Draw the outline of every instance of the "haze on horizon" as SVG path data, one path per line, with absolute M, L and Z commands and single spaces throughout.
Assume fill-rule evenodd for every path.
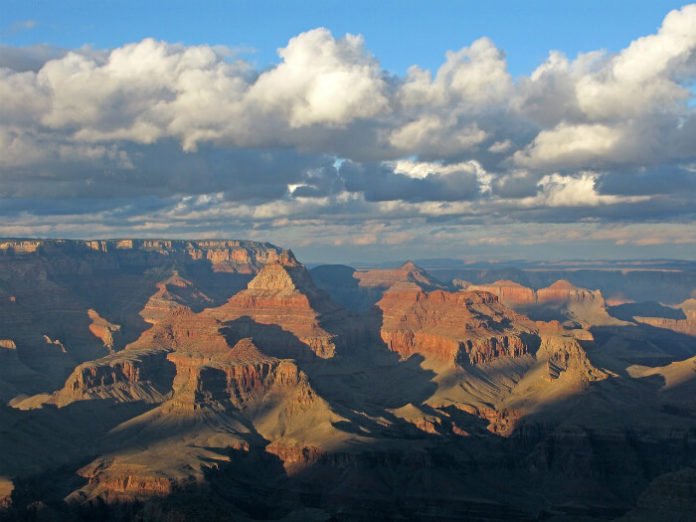
M 21 2 L 11 2 L 0 18 L 0 236 L 86 238 L 102 237 L 249 238 L 291 247 L 304 261 L 386 260 L 431 257 L 559 259 L 576 258 L 696 258 L 696 3 L 632 22 L 610 7 L 600 27 L 640 28 L 642 32 L 616 46 L 581 30 L 562 10 L 538 22 L 549 27 L 549 38 L 567 30 L 587 37 L 560 51 L 550 41 L 541 62 L 531 64 L 538 50 L 524 45 L 530 34 L 462 2 L 454 18 L 444 3 L 424 17 L 424 31 L 402 46 L 396 26 L 387 28 L 382 11 L 373 20 L 314 15 L 312 28 L 270 24 L 275 39 L 293 29 L 271 62 L 274 38 L 262 34 L 256 61 L 245 49 L 251 36 L 226 33 L 224 16 L 210 22 L 211 41 L 202 32 L 192 37 L 184 25 L 170 27 L 167 35 L 159 34 L 155 9 L 146 9 L 136 22 L 137 34 L 101 17 L 87 33 L 74 1 L 56 21 L 27 12 Z M 455 18 L 467 38 L 440 50 L 441 63 L 418 62 L 428 55 L 413 48 L 429 34 L 441 44 L 435 21 L 450 29 Z M 59 34 L 94 34 L 103 26 L 112 29 L 105 41 L 74 41 Z M 401 11 L 391 3 L 395 22 L 403 14 L 409 27 L 419 19 L 410 2 Z M 115 2 L 106 8 L 138 13 L 136 4 Z M 382 23 L 386 33 L 370 46 L 376 23 Z M 512 32 L 507 49 L 497 40 Z M 532 39 L 545 45 L 543 30 Z M 119 27 L 130 40 L 117 38 Z M 250 6 L 238 6 L 248 16 Z

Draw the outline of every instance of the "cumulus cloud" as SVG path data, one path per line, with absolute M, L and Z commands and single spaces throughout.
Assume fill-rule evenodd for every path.
M 552 207 L 574 207 L 607 205 L 619 203 L 644 201 L 648 196 L 621 196 L 601 194 L 597 191 L 596 186 L 598 175 L 592 172 L 584 172 L 574 176 L 564 176 L 557 174 L 547 175 L 542 178 L 538 184 L 540 192 L 537 196 L 523 200 L 525 205 L 544 205 Z
M 603 222 L 693 221 L 696 188 L 696 111 L 693 102 L 696 77 L 696 4 L 668 13 L 657 33 L 637 39 L 615 54 L 600 50 L 569 57 L 555 50 L 529 76 L 512 79 L 502 50 L 486 37 L 445 54 L 443 64 L 433 72 L 414 64 L 403 77 L 385 71 L 360 35 L 337 36 L 322 28 L 300 33 L 278 51 L 278 65 L 259 71 L 223 46 L 188 46 L 149 39 L 106 50 L 0 46 L 0 209 L 12 222 L 3 229 L 45 234 L 47 213 L 36 209 L 51 209 L 75 235 L 85 230 L 82 217 L 69 224 L 70 204 L 92 210 L 94 231 L 83 235 L 142 233 L 171 234 L 232 233 L 231 219 L 239 219 L 242 234 L 272 234 L 277 227 L 294 230 L 293 241 L 319 241 L 318 226 L 337 234 L 360 233 L 341 244 L 390 245 L 419 241 L 419 235 L 446 238 L 439 226 L 493 226 L 530 221 L 561 224 L 579 220 Z M 421 231 L 409 233 L 398 221 Z M 488 244 L 483 236 L 471 244 Z

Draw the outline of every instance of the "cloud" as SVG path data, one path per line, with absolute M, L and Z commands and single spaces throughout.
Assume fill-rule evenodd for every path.
M 598 124 L 590 124 L 570 125 L 563 123 L 552 129 L 541 131 L 530 145 L 514 154 L 513 159 L 516 164 L 527 167 L 577 167 L 590 166 L 594 164 L 609 152 L 614 150 L 621 139 L 620 131 L 609 126 Z
M 576 207 L 606 205 L 621 203 L 629 203 L 645 201 L 650 196 L 621 196 L 601 194 L 597 191 L 596 186 L 598 175 L 592 172 L 585 172 L 574 176 L 563 176 L 558 174 L 546 175 L 539 182 L 540 193 L 534 197 L 522 201 L 524 205 L 543 205 L 551 207 Z
M 291 128 L 320 124 L 343 126 L 355 119 L 372 117 L 385 110 L 389 104 L 385 95 L 386 83 L 378 62 L 367 53 L 362 37 L 349 34 L 341 39 L 335 39 L 328 30 L 322 28 L 309 31 L 291 39 L 286 48 L 280 50 L 281 63 L 276 67 L 262 74 L 250 89 L 248 95 L 249 102 L 255 104 L 263 110 L 284 115 Z
M 529 76 L 512 79 L 502 50 L 486 37 L 445 53 L 442 65 L 432 72 L 414 64 L 403 77 L 386 72 L 360 35 L 335 36 L 322 27 L 299 34 L 278 51 L 278 65 L 257 70 L 228 48 L 208 45 L 189 46 L 148 39 L 111 49 L 0 46 L 0 199 L 10 223 L 5 230 L 45 232 L 51 211 L 61 217 L 48 226 L 63 226 L 75 232 L 87 230 L 82 209 L 91 209 L 94 233 L 219 234 L 274 234 L 278 228 L 292 231 L 288 238 L 308 245 L 332 234 L 357 234 L 355 240 L 333 237 L 342 244 L 401 245 L 447 235 L 438 227 L 510 225 L 516 223 L 626 222 L 693 221 L 696 184 L 696 113 L 693 86 L 696 79 L 696 4 L 668 13 L 658 31 L 631 42 L 620 52 L 593 51 L 570 58 L 555 50 Z M 481 237 L 471 239 L 478 245 L 492 244 Z

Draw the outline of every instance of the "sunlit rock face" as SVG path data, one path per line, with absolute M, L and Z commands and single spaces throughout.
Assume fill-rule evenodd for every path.
M 383 315 L 381 332 L 382 338 L 389 348 L 405 358 L 416 353 L 453 364 L 479 364 L 500 357 L 518 357 L 530 352 L 522 336 L 535 332 L 534 326 L 516 313 L 500 304 L 497 297 L 489 293 L 472 291 L 449 292 L 440 290 L 426 292 L 413 283 L 401 283 L 393 286 L 377 304 Z
M 579 288 L 566 280 L 559 280 L 546 287 L 534 290 L 513 281 L 501 280 L 489 284 L 475 285 L 467 284 L 467 290 L 478 290 L 488 292 L 497 296 L 502 303 L 535 319 L 550 320 L 567 320 L 574 321 L 584 327 L 603 325 L 617 325 L 623 323 L 619 320 L 610 316 L 607 310 L 606 303 L 601 291 Z

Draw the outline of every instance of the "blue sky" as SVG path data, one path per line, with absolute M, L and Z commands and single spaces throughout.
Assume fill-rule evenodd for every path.
M 247 59 L 264 68 L 278 61 L 276 50 L 297 34 L 316 27 L 327 27 L 336 35 L 351 33 L 364 34 L 368 48 L 378 57 L 384 69 L 401 74 L 412 64 L 434 69 L 439 65 L 446 50 L 458 49 L 482 36 L 488 36 L 506 52 L 510 71 L 515 76 L 529 73 L 544 60 L 551 49 L 560 50 L 572 57 L 579 52 L 603 49 L 618 51 L 635 38 L 655 31 L 667 11 L 680 7 L 684 2 L 668 0 L 541 0 L 433 1 L 393 0 L 370 1 L 310 0 L 197 1 L 171 0 L 165 1 L 3 0 L 0 12 L 0 42 L 16 46 L 43 44 L 72 48 L 87 44 L 100 48 L 112 48 L 148 37 L 187 44 L 219 44 L 239 48 Z
M 0 0 L 0 236 L 87 238 L 94 237 L 249 238 L 292 247 L 303 259 L 312 261 L 381 260 L 434 257 L 559 259 L 566 258 L 696 257 L 696 5 L 673 1 L 389 1 L 94 1 Z

